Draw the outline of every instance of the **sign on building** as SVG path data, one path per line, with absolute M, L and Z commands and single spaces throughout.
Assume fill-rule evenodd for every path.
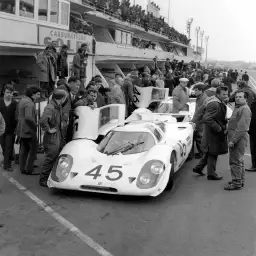
M 93 40 L 93 36 L 83 34 L 70 32 L 65 30 L 57 29 L 43 26 L 39 26 L 39 31 L 38 33 L 39 37 L 38 44 L 41 45 L 49 45 L 52 41 L 56 41 L 58 45 L 58 47 L 61 47 L 64 43 L 68 46 L 70 51 L 77 52 L 78 49 L 82 43 L 87 43 L 88 45 L 88 52 L 92 54 L 93 43 L 92 45 Z

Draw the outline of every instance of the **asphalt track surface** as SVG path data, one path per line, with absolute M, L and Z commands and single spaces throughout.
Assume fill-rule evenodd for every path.
M 38 185 L 38 177 L 23 176 L 19 172 L 18 166 L 14 166 L 16 170 L 12 173 L 3 172 L 4 177 L 1 177 L 0 212 L 0 239 L 0 256 L 92 256 L 96 255 L 107 256 L 256 256 L 256 173 L 246 173 L 246 180 L 244 189 L 239 191 L 224 191 L 223 187 L 230 179 L 230 175 L 228 163 L 228 154 L 219 158 L 217 169 L 219 174 L 224 176 L 223 181 L 207 181 L 205 177 L 199 177 L 191 172 L 198 159 L 186 163 L 176 176 L 174 189 L 155 198 L 128 197 L 64 191 L 54 192 Z M 245 159 L 245 166 L 250 168 L 250 158 L 248 150 Z M 39 166 L 43 160 L 39 156 Z

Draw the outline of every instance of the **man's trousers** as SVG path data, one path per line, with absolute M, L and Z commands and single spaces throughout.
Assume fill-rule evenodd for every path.
M 213 155 L 208 152 L 204 152 L 203 156 L 196 167 L 194 168 L 201 171 L 205 168 L 206 164 L 207 166 L 207 175 L 210 176 L 216 176 L 216 165 L 218 157 L 218 155 Z
M 31 138 L 21 138 L 20 141 L 20 148 L 19 159 L 20 169 L 22 173 L 26 172 L 30 173 L 32 172 L 34 167 L 34 163 L 36 159 L 37 155 L 37 150 L 38 146 L 37 139 L 36 135 Z
M 3 153 L 4 159 L 4 169 L 7 169 L 12 166 L 11 165 L 12 158 L 14 145 L 15 140 L 15 136 L 14 133 L 10 134 L 8 134 L 4 133 L 0 138 L 0 141 Z
M 240 139 L 238 143 L 237 142 L 233 148 L 230 148 L 229 155 L 229 160 L 230 168 L 231 172 L 232 182 L 235 186 L 241 187 L 244 182 L 245 176 L 244 157 L 246 148 L 248 144 L 249 137 L 248 134 L 246 134 Z

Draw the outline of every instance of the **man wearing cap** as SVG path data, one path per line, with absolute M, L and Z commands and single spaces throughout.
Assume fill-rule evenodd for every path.
M 65 103 L 67 96 L 65 91 L 60 89 L 55 89 L 52 96 L 52 99 L 45 108 L 42 116 L 40 122 L 41 127 L 44 132 L 43 143 L 45 158 L 42 167 L 39 183 L 42 186 L 47 187 L 47 181 L 54 164 L 60 152 L 61 148 L 62 134 L 61 129 L 62 131 L 62 105 Z
M 189 81 L 187 78 L 181 78 L 179 79 L 180 83 L 177 87 L 175 87 L 172 94 L 173 98 L 173 113 L 177 113 L 180 111 L 186 111 L 190 110 L 188 108 L 189 97 L 189 93 L 187 87 L 187 85 Z
M 207 97 L 205 93 L 203 92 L 205 87 L 204 83 L 196 83 L 194 87 L 195 95 L 197 99 L 196 100 L 196 104 L 195 113 L 193 119 L 190 121 L 196 124 L 194 135 L 194 139 L 198 152 L 198 154 L 195 154 L 195 158 L 201 158 L 203 155 L 202 139 L 203 135 L 204 125 L 202 118 L 203 120 L 203 112 L 199 110 L 205 101 Z
M 122 75 L 117 73 L 116 75 L 115 73 L 115 84 L 110 88 L 111 90 L 110 96 L 111 100 L 111 104 L 126 104 L 125 97 L 122 87 L 124 83 L 124 80 Z
M 216 78 L 212 80 L 211 83 L 211 87 L 209 89 L 205 90 L 205 94 L 209 97 L 217 95 L 216 94 L 217 86 L 218 88 L 221 84 L 220 80 Z

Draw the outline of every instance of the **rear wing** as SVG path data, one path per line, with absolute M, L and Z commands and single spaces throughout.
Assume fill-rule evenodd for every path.
M 156 101 L 168 100 L 169 89 L 167 88 L 147 87 L 141 87 L 134 85 L 133 94 L 134 92 L 133 101 L 134 105 L 138 108 L 147 108 L 151 102 Z

